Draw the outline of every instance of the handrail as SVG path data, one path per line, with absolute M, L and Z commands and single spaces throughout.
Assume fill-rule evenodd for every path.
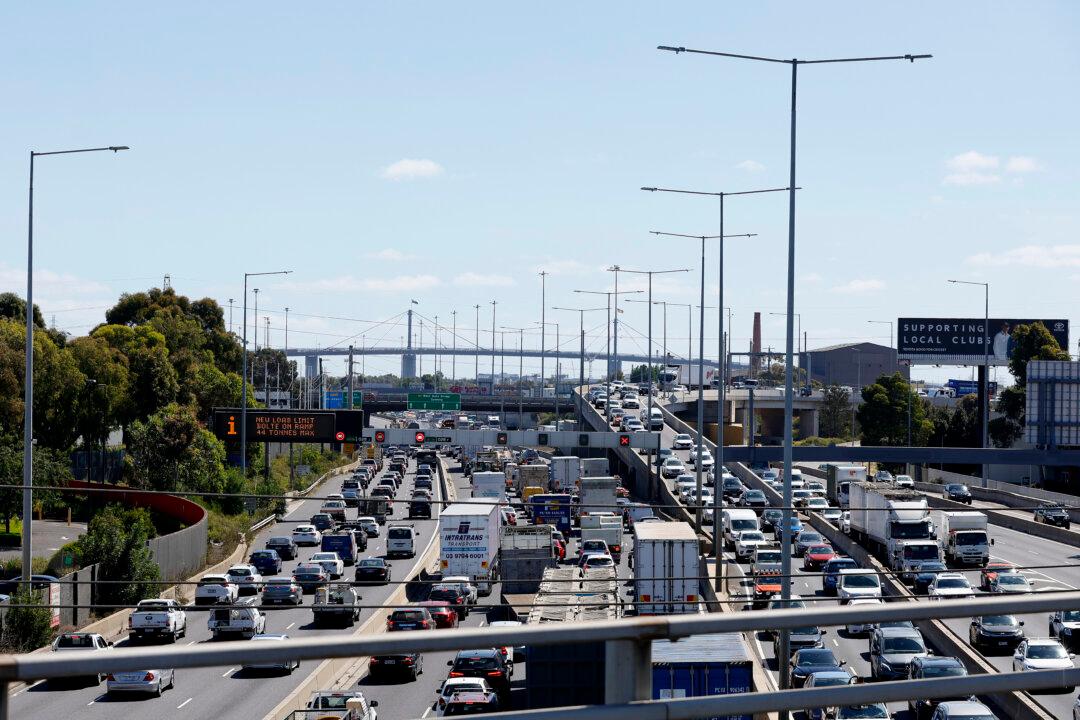
M 625 618 L 620 620 L 553 625 L 401 632 L 367 637 L 355 637 L 336 634 L 271 643 L 237 641 L 180 647 L 146 648 L 119 648 L 106 653 L 70 653 L 0 656 L 0 682 L 136 670 L 151 667 L 200 667 L 244 663 L 397 654 L 414 651 L 444 651 L 501 645 L 541 645 L 628 640 L 676 639 L 693 635 L 801 627 L 806 625 L 837 626 L 852 623 L 970 617 L 975 609 L 979 615 L 1016 614 L 1062 610 L 1080 610 L 1080 591 L 1044 596 L 994 598 L 973 602 L 969 599 L 821 609 L 804 608 L 720 614 L 690 614 Z

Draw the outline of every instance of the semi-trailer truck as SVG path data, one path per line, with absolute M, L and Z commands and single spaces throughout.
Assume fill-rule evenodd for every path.
M 500 539 L 500 517 L 498 501 L 494 499 L 477 499 L 467 504 L 461 503 L 450 505 L 444 508 L 439 518 L 440 548 L 440 569 L 443 577 L 468 576 L 480 594 L 489 595 L 498 575 L 498 555 Z
M 851 482 L 849 486 L 851 511 L 850 518 L 851 534 L 877 551 L 896 570 L 902 569 L 901 560 L 904 556 L 904 545 L 911 541 L 924 541 L 934 539 L 934 526 L 929 514 L 926 498 L 920 494 L 910 490 L 896 488 L 890 484 L 870 482 Z
M 701 598 L 698 580 L 700 573 L 698 539 L 692 527 L 686 522 L 651 522 L 635 524 L 633 558 L 634 584 L 638 612 L 643 615 L 693 613 L 699 612 Z

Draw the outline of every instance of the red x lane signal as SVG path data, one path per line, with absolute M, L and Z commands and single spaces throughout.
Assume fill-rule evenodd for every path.
M 631 443 L 630 440 L 630 436 L 626 434 L 620 434 L 618 440 L 620 447 L 629 447 Z

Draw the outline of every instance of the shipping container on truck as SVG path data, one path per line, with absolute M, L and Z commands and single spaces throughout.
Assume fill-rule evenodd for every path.
M 442 576 L 466 576 L 472 579 L 481 594 L 490 594 L 492 584 L 498 580 L 498 556 L 501 523 L 498 502 L 492 498 L 479 501 L 453 504 L 445 507 L 439 517 L 440 569 Z
M 536 494 L 527 499 L 533 520 L 533 524 L 540 525 L 544 524 L 551 525 L 565 534 L 569 535 L 572 523 L 572 498 L 571 494 Z
M 657 640 L 652 643 L 652 673 L 653 699 L 669 699 L 736 694 L 754 692 L 753 673 L 753 661 L 743 636 L 738 633 L 719 633 L 715 634 L 690 636 L 677 641 Z M 751 714 L 720 716 L 710 720 L 751 720 Z
M 519 465 L 515 481 L 515 489 L 519 495 L 524 496 L 524 489 L 527 487 L 533 487 L 542 488 L 542 492 L 547 492 L 550 475 L 550 470 L 547 464 L 538 464 Z
M 826 468 L 826 483 L 827 497 L 830 502 L 838 507 L 847 508 L 850 503 L 850 482 L 865 482 L 867 478 L 866 468 L 864 466 L 835 463 L 827 463 Z
M 503 527 L 500 545 L 500 555 L 499 566 L 503 593 L 535 593 L 539 589 L 540 581 L 546 569 L 556 567 L 557 559 L 554 553 L 553 528 L 547 525 L 520 525 Z
M 618 480 L 613 477 L 581 477 L 579 494 L 580 500 L 580 514 L 599 513 L 614 513 L 618 511 L 616 504 L 616 490 L 619 486 Z
M 634 584 L 638 613 L 644 615 L 690 613 L 698 613 L 701 600 L 698 578 L 700 571 L 698 539 L 691 525 L 685 522 L 652 522 L 634 524 Z
M 549 488 L 552 492 L 575 492 L 581 475 L 581 468 L 580 459 L 575 456 L 559 456 L 551 458 L 551 478 Z
M 506 499 L 506 488 L 505 483 L 506 477 L 503 472 L 486 471 L 488 472 L 474 472 L 471 477 L 472 481 L 472 496 L 475 498 L 492 498 L 502 501 Z

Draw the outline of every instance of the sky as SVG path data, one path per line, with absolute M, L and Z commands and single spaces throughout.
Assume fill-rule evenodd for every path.
M 260 328 L 270 316 L 272 345 L 283 343 L 284 307 L 289 307 L 289 346 L 399 344 L 409 301 L 427 326 L 456 324 L 462 345 L 474 341 L 476 304 L 480 304 L 481 345 L 491 345 L 491 300 L 499 327 L 529 327 L 525 345 L 538 346 L 542 270 L 546 275 L 546 321 L 559 323 L 561 347 L 576 350 L 578 314 L 550 307 L 603 307 L 605 298 L 571 291 L 612 289 L 612 263 L 629 270 L 691 269 L 653 279 L 654 300 L 699 303 L 700 242 L 649 233 L 717 234 L 719 207 L 715 198 L 641 192 L 642 185 L 726 192 L 788 186 L 789 66 L 658 51 L 664 45 L 800 59 L 932 53 L 930 61 L 805 65 L 799 71 L 795 301 L 810 348 L 852 341 L 890 342 L 887 321 L 903 316 L 980 317 L 982 288 L 948 284 L 948 278 L 990 283 L 990 316 L 1070 318 L 1078 340 L 1080 149 L 1074 126 L 1080 111 L 1080 4 L 1069 2 L 878 3 L 693 2 L 495 3 L 183 3 L 3 4 L 0 11 L 0 226 L 0 290 L 25 294 L 28 152 L 123 144 L 131 151 L 38 158 L 35 181 L 35 298 L 49 322 L 76 335 L 88 332 L 122 293 L 160 286 L 167 274 L 178 293 L 235 302 L 234 327 L 239 331 L 243 273 L 289 269 L 290 276 L 257 278 Z M 725 232 L 757 234 L 727 241 L 724 304 L 732 310 L 732 349 L 747 350 L 754 311 L 762 312 L 765 346 L 783 346 L 786 284 L 787 195 L 777 193 L 727 199 Z M 624 305 L 621 347 L 646 352 L 647 304 Z M 667 343 L 681 349 L 687 342 L 687 309 L 668 307 Z M 711 240 L 706 252 L 706 306 L 718 305 L 718 250 Z M 603 352 L 605 312 L 585 313 L 589 352 Z M 717 314 L 705 313 L 707 353 L 716 354 Z M 969 377 L 964 370 L 920 368 L 916 378 Z M 371 357 L 368 372 L 399 371 L 397 359 Z M 645 276 L 620 274 L 620 289 L 645 289 Z M 652 332 L 659 352 L 663 318 L 657 307 Z

